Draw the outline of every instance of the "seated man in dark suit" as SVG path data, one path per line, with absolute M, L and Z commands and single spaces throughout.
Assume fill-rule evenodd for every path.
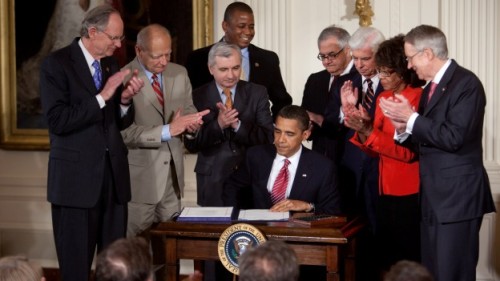
M 305 109 L 295 105 L 291 105 L 283 108 L 277 115 L 274 133 L 274 145 L 269 144 L 253 147 L 247 150 L 246 158 L 239 169 L 226 180 L 223 193 L 223 201 L 225 205 L 245 209 L 271 209 L 271 211 L 294 211 L 333 214 L 339 213 L 339 199 L 336 180 L 336 173 L 331 173 L 334 169 L 332 161 L 325 157 L 302 146 L 302 142 L 310 136 L 310 119 Z
M 280 70 L 280 63 L 279 58 L 275 52 L 263 49 L 251 44 L 251 42 L 255 34 L 253 9 L 245 3 L 236 1 L 228 5 L 225 11 L 222 25 L 225 35 L 220 41 L 224 41 L 231 44 L 235 44 L 240 47 L 242 55 L 242 68 L 240 79 L 262 85 L 266 87 L 272 105 L 271 109 L 273 118 L 281 108 L 292 103 L 292 99 L 286 90 Z M 213 45 L 198 49 L 190 53 L 185 64 L 193 89 L 195 89 L 213 80 L 212 76 L 207 65 L 208 54 Z

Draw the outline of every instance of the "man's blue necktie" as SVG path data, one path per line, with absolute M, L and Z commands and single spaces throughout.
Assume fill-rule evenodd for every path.
M 93 77 L 93 79 L 97 90 L 98 88 L 98 91 L 101 87 L 102 83 L 102 74 L 99 62 L 96 59 L 92 64 L 95 70 Z

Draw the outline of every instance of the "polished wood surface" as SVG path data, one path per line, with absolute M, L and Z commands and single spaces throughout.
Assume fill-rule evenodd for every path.
M 295 250 L 300 264 L 307 265 L 326 265 L 327 281 L 354 280 L 354 239 L 362 224 L 359 220 L 356 219 L 334 225 L 321 227 L 308 227 L 290 222 L 270 222 L 264 223 L 250 222 L 265 235 L 268 240 L 281 240 L 286 242 Z M 170 281 L 179 280 L 179 259 L 208 260 L 219 260 L 217 247 L 219 238 L 225 229 L 232 224 L 195 223 L 167 221 L 158 225 L 151 230 L 151 236 L 161 237 L 164 242 L 164 256 L 158 257 L 159 253 L 155 253 L 155 261 L 166 264 L 165 280 Z

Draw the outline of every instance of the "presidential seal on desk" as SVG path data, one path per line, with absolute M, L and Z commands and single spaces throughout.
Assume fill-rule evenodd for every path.
M 223 233 L 222 233 L 218 242 L 218 254 L 221 261 L 225 268 L 233 274 L 238 275 L 239 273 L 238 259 L 244 252 L 265 242 L 266 240 L 265 236 L 257 228 L 252 225 L 243 223 L 238 223 L 226 228 Z

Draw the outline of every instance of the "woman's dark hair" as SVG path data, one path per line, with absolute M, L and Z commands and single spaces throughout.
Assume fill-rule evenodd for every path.
M 384 41 L 380 44 L 377 52 L 375 56 L 375 60 L 378 68 L 385 67 L 393 70 L 402 77 L 403 81 L 407 84 L 409 84 L 413 87 L 418 87 L 424 85 L 425 81 L 419 79 L 413 69 L 408 69 L 408 64 L 404 50 L 404 36 L 401 34 Z

